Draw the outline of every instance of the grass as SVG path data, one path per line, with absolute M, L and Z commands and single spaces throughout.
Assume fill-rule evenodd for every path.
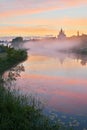
M 59 128 L 60 128 L 58 124 L 54 123 L 51 122 L 47 117 L 42 114 L 42 110 L 40 106 L 40 103 L 38 102 L 30 96 L 30 97 L 25 96 L 23 95 L 17 94 L 15 90 L 11 91 L 8 87 L 8 89 L 6 89 L 2 86 L 0 86 L 0 130 L 59 130 Z

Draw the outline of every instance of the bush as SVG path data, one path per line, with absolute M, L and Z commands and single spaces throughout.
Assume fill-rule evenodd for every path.
M 2 74 L 5 70 L 9 69 L 14 66 L 15 66 L 19 63 L 27 59 L 27 54 L 26 50 L 20 50 L 22 49 L 16 50 L 14 48 L 6 47 L 8 46 L 4 47 L 5 51 L 7 55 L 5 58 L 0 58 L 0 74 Z

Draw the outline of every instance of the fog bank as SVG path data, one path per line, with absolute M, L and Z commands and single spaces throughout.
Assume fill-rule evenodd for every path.
M 42 55 L 51 56 L 55 56 L 59 53 L 64 50 L 68 50 L 74 47 L 79 45 L 80 43 L 80 41 L 72 40 L 73 41 L 67 40 L 62 41 L 64 40 L 39 40 L 37 41 L 30 41 L 23 44 L 23 47 L 27 49 L 29 49 L 29 54 L 36 55 Z

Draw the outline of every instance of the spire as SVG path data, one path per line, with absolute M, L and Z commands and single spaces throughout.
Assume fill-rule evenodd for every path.
M 60 32 L 63 33 L 63 29 L 61 28 Z
M 79 31 L 77 31 L 77 35 L 79 38 Z

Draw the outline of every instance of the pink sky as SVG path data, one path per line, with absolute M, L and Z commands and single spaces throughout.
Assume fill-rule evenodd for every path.
M 80 30 L 80 33 L 86 33 L 87 27 L 87 14 L 86 16 L 87 8 L 87 0 L 72 0 L 74 1 L 68 0 L 43 0 L 45 1 L 39 0 L 17 0 L 1 0 L 0 3 L 0 33 L 1 36 L 8 35 L 41 35 L 50 34 L 57 35 L 58 31 L 62 26 L 68 35 L 71 35 L 76 34 L 77 30 Z

